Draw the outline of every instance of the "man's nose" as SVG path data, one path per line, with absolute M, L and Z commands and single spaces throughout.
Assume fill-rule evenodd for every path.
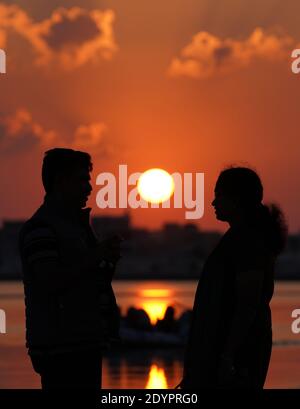
M 216 201 L 215 197 L 211 203 L 212 206 L 215 206 L 216 202 Z

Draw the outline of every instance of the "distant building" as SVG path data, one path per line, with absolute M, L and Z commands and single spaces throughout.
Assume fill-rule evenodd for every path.
M 107 238 L 118 233 L 126 239 L 122 244 L 122 257 L 117 266 L 115 278 L 120 279 L 196 279 L 200 276 L 204 261 L 220 239 L 220 233 L 212 231 L 202 231 L 195 224 L 189 223 L 184 224 L 166 223 L 161 230 L 151 231 L 131 227 L 129 213 L 117 217 L 109 216 L 94 216 L 91 223 L 100 240 Z M 4 221 L 0 234 L 0 279 L 21 278 L 21 266 L 18 248 L 18 237 L 23 221 L 12 221 Z M 279 257 L 276 267 L 276 277 L 282 279 L 300 279 L 300 234 L 289 236 L 288 242 L 285 252 Z
M 0 278 L 11 277 L 21 277 L 21 264 L 19 255 L 18 244 L 18 237 L 23 221 L 4 221 L 3 225 L 0 231 Z
M 285 251 L 289 253 L 296 253 L 300 254 L 300 234 L 293 234 L 288 236 L 287 245 Z
M 300 279 L 300 234 L 293 234 L 288 237 L 287 243 L 286 247 L 284 251 L 278 258 L 275 271 L 277 279 L 285 279 L 287 278 L 291 280 L 295 279 L 296 280 Z
M 98 237 L 102 239 L 109 237 L 115 234 L 119 234 L 125 238 L 127 238 L 129 235 L 131 227 L 130 226 L 130 220 L 129 213 L 121 216 L 93 216 L 91 223 L 93 228 Z

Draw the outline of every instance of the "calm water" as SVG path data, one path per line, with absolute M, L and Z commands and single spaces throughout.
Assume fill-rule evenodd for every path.
M 179 349 L 135 349 L 123 351 L 114 351 L 105 357 L 103 365 L 103 388 L 172 388 L 181 380 L 183 351 Z M 274 298 L 272 302 L 274 345 L 270 368 L 267 380 L 266 387 L 271 388 L 300 388 L 300 334 L 293 334 L 291 330 L 291 311 L 300 307 L 300 283 L 286 282 L 281 282 L 276 285 Z M 24 316 L 23 289 L 21 283 L 0 282 L 0 309 L 5 310 L 7 322 L 7 334 L 0 334 L 0 388 L 39 388 L 39 379 L 32 370 L 24 345 Z M 167 306 L 174 305 L 178 317 L 186 308 L 191 308 L 197 284 L 195 281 L 178 282 L 172 281 L 121 281 L 113 283 L 119 305 L 123 314 L 127 312 L 128 306 L 141 307 L 145 309 L 154 323 L 157 318 L 162 317 Z

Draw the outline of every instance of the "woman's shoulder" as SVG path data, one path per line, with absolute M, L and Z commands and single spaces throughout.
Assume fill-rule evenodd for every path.
M 268 245 L 268 241 L 266 236 L 263 230 L 258 227 L 252 226 L 243 226 L 243 228 L 238 229 L 234 229 L 231 233 L 231 238 L 230 253 L 233 259 L 237 264 L 245 266 L 249 264 L 250 265 L 260 266 L 265 265 L 266 261 L 270 258 L 271 252 Z
M 235 243 L 236 245 L 241 246 L 250 245 L 251 247 L 262 248 L 267 245 L 267 237 L 263 229 L 258 226 L 250 225 L 246 225 L 239 227 L 230 229 L 230 233 L 229 237 L 231 241 Z

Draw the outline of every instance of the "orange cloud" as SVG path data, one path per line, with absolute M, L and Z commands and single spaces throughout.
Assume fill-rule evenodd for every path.
M 24 149 L 29 149 L 37 145 L 45 147 L 53 146 L 58 141 L 58 137 L 55 131 L 50 130 L 50 131 L 45 130 L 40 124 L 34 121 L 30 112 L 25 109 L 18 109 L 12 116 L 0 117 L 0 133 L 1 137 L 0 141 L 1 145 L 1 149 L 3 153 L 7 153 L 20 151 Z
M 47 130 L 40 124 L 33 119 L 32 115 L 28 110 L 21 108 L 16 111 L 13 115 L 4 116 L 0 117 L 0 146 L 3 153 L 13 153 L 25 150 L 31 149 L 35 146 L 42 149 L 48 149 L 57 146 L 63 146 L 81 150 L 93 151 L 95 155 L 100 155 L 104 157 L 110 156 L 114 151 L 113 146 L 106 137 L 107 126 L 101 122 L 97 122 L 86 125 L 81 125 L 77 127 L 72 135 L 68 135 L 60 136 L 56 130 Z
M 107 130 L 107 126 L 101 122 L 98 122 L 87 125 L 81 125 L 76 129 L 74 138 L 72 144 L 72 148 L 80 150 L 95 151 L 102 156 L 110 156 L 113 152 L 113 148 L 111 144 L 107 140 L 105 134 Z
M 196 34 L 188 45 L 182 49 L 180 57 L 172 60 L 168 70 L 168 75 L 173 77 L 184 76 L 195 78 L 205 78 L 210 77 L 219 73 L 227 73 L 246 66 L 256 59 L 272 61 L 278 61 L 283 60 L 289 57 L 293 45 L 295 41 L 292 37 L 284 35 L 266 33 L 262 28 L 256 28 L 246 40 L 221 39 L 207 32 L 203 31 Z
M 53 63 L 57 63 L 65 69 L 73 69 L 99 57 L 106 60 L 111 59 L 117 50 L 117 46 L 114 37 L 113 24 L 115 16 L 114 12 L 110 10 L 101 11 L 97 10 L 87 10 L 77 7 L 69 8 L 71 9 L 60 8 L 54 11 L 50 17 L 39 22 L 34 22 L 23 9 L 16 5 L 11 6 L 0 4 L 0 47 L 4 48 L 10 31 L 14 31 L 26 39 L 33 48 L 37 56 L 36 60 L 36 64 L 41 65 L 45 65 Z

